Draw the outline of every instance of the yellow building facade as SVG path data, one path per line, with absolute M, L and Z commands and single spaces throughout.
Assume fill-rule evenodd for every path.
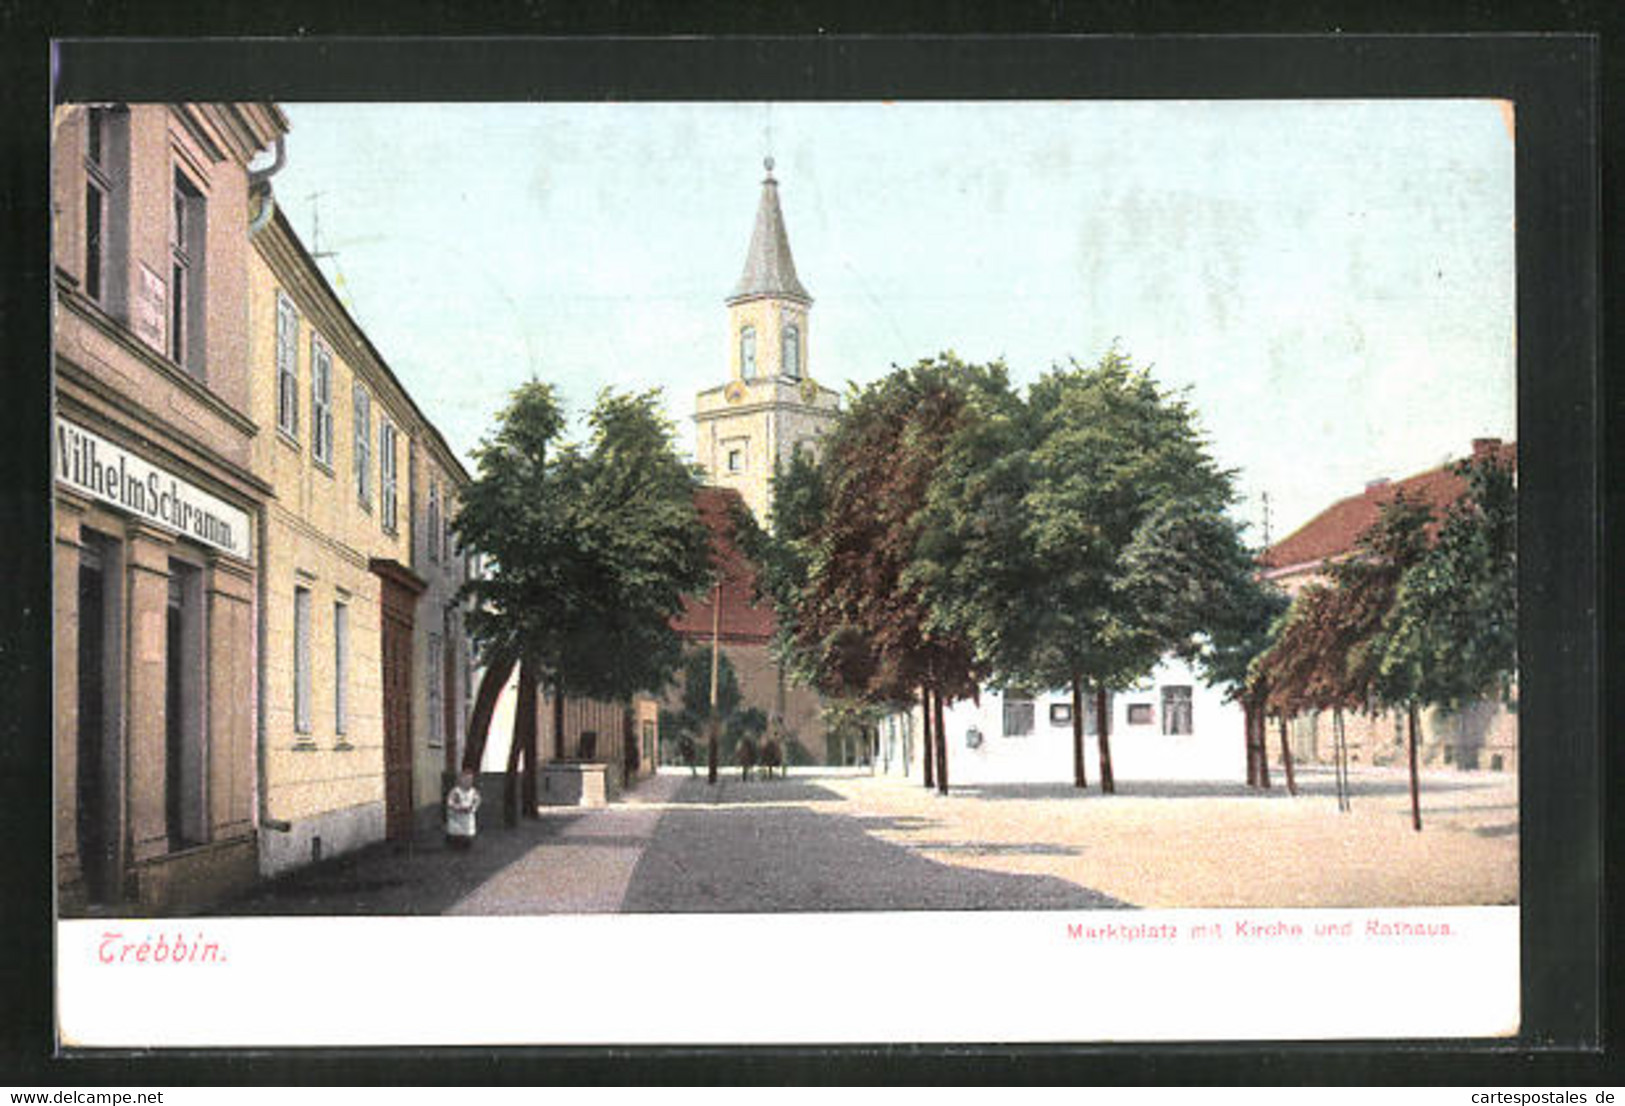
M 262 707 L 260 714 L 261 871 L 269 875 L 389 837 L 409 837 L 421 808 L 439 805 L 448 739 L 455 750 L 467 666 L 460 614 L 449 618 L 445 609 L 464 573 L 445 533 L 466 474 L 336 296 L 280 212 L 274 212 L 254 235 L 248 299 L 252 415 L 263 430 L 254 443 L 254 467 L 270 487 L 263 552 Z

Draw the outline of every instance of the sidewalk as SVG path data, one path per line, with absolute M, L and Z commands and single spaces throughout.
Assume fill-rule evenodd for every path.
M 479 781 L 482 799 L 478 836 L 472 848 L 463 852 L 446 846 L 439 818 L 420 819 L 411 841 L 383 842 L 263 882 L 240 897 L 218 904 L 210 913 L 237 916 L 320 915 L 413 915 L 596 912 L 617 910 L 632 869 L 659 817 L 658 805 L 669 801 L 687 777 L 661 776 L 642 781 L 613 806 L 601 808 L 543 808 L 538 817 L 509 828 L 502 823 L 502 777 L 488 774 Z

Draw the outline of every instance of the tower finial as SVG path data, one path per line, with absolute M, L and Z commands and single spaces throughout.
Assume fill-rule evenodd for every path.
M 775 164 L 773 157 L 769 155 L 764 158 L 764 166 L 767 172 L 769 179 L 772 179 L 772 174 Z

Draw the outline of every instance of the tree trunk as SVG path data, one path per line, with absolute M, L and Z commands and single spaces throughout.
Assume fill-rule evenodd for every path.
M 538 708 L 537 697 L 539 682 L 533 661 L 529 658 L 523 658 L 519 667 L 519 687 L 516 705 L 515 741 L 522 735 L 524 744 L 523 756 L 524 770 L 520 781 L 521 811 L 524 818 L 535 818 L 538 798 L 537 790 L 538 758 Z
M 1346 812 L 1351 809 L 1347 771 L 1346 740 L 1343 715 L 1341 708 L 1335 708 L 1333 718 L 1335 738 L 1334 745 L 1334 760 L 1336 771 L 1338 806 L 1340 811 Z
M 1257 760 L 1254 749 L 1253 734 L 1253 721 L 1254 707 L 1250 698 L 1244 696 L 1240 701 L 1243 712 L 1244 748 L 1246 771 L 1246 787 L 1255 788 L 1258 783 Z
M 499 655 L 492 657 L 482 676 L 470 721 L 464 750 L 463 769 L 478 774 L 486 745 L 491 718 L 496 703 L 516 663 L 515 658 Z
M 1087 789 L 1084 728 L 1082 679 L 1080 675 L 1074 674 L 1072 681 L 1072 712 L 1074 767 L 1074 783 L 1077 788 Z
M 1270 789 L 1272 785 L 1269 769 L 1267 751 L 1267 711 L 1260 709 L 1254 717 L 1254 736 L 1259 772 L 1259 786 L 1263 789 Z
M 565 694 L 559 685 L 555 684 L 554 690 L 553 713 L 554 748 L 554 759 L 559 760 L 565 759 L 566 755 L 565 730 Z
M 516 708 L 513 727 L 510 737 L 510 742 L 503 788 L 503 813 L 505 825 L 512 827 L 518 823 L 519 790 L 518 781 L 526 745 L 522 727 L 523 712 Z
M 942 693 L 938 691 L 933 694 L 934 700 L 937 759 L 937 780 L 939 793 L 947 796 L 949 789 L 949 768 L 944 720 L 944 707 Z
M 718 780 L 718 735 L 719 727 L 714 704 L 707 719 L 707 736 L 708 750 L 707 754 L 708 780 L 708 785 L 715 785 Z
M 1413 829 L 1419 833 L 1422 828 L 1419 801 L 1419 786 L 1417 741 L 1419 721 L 1419 709 L 1415 703 L 1408 706 L 1408 735 L 1409 781 Z
M 1288 737 L 1288 725 L 1286 716 L 1282 714 L 1279 721 L 1279 729 L 1285 777 L 1289 795 L 1296 796 L 1297 792 L 1292 754 Z
M 922 730 L 923 774 L 925 788 L 930 789 L 935 788 L 935 778 L 934 765 L 935 761 L 934 738 L 934 731 L 932 723 L 931 700 L 929 689 L 922 687 L 921 694 L 923 726 Z
M 1101 785 L 1103 794 L 1115 794 L 1115 785 L 1109 742 L 1109 714 L 1107 702 L 1107 693 L 1104 687 L 1098 685 L 1095 692 L 1095 700 Z

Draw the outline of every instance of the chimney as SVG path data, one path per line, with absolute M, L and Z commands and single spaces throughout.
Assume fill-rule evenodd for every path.
M 1381 477 L 1368 481 L 1365 486 L 1365 494 L 1372 495 L 1388 485 L 1391 481 L 1386 477 Z
M 1501 443 L 1500 439 L 1496 437 L 1485 437 L 1483 438 L 1473 438 L 1472 443 L 1472 457 L 1479 458 L 1494 455 Z

